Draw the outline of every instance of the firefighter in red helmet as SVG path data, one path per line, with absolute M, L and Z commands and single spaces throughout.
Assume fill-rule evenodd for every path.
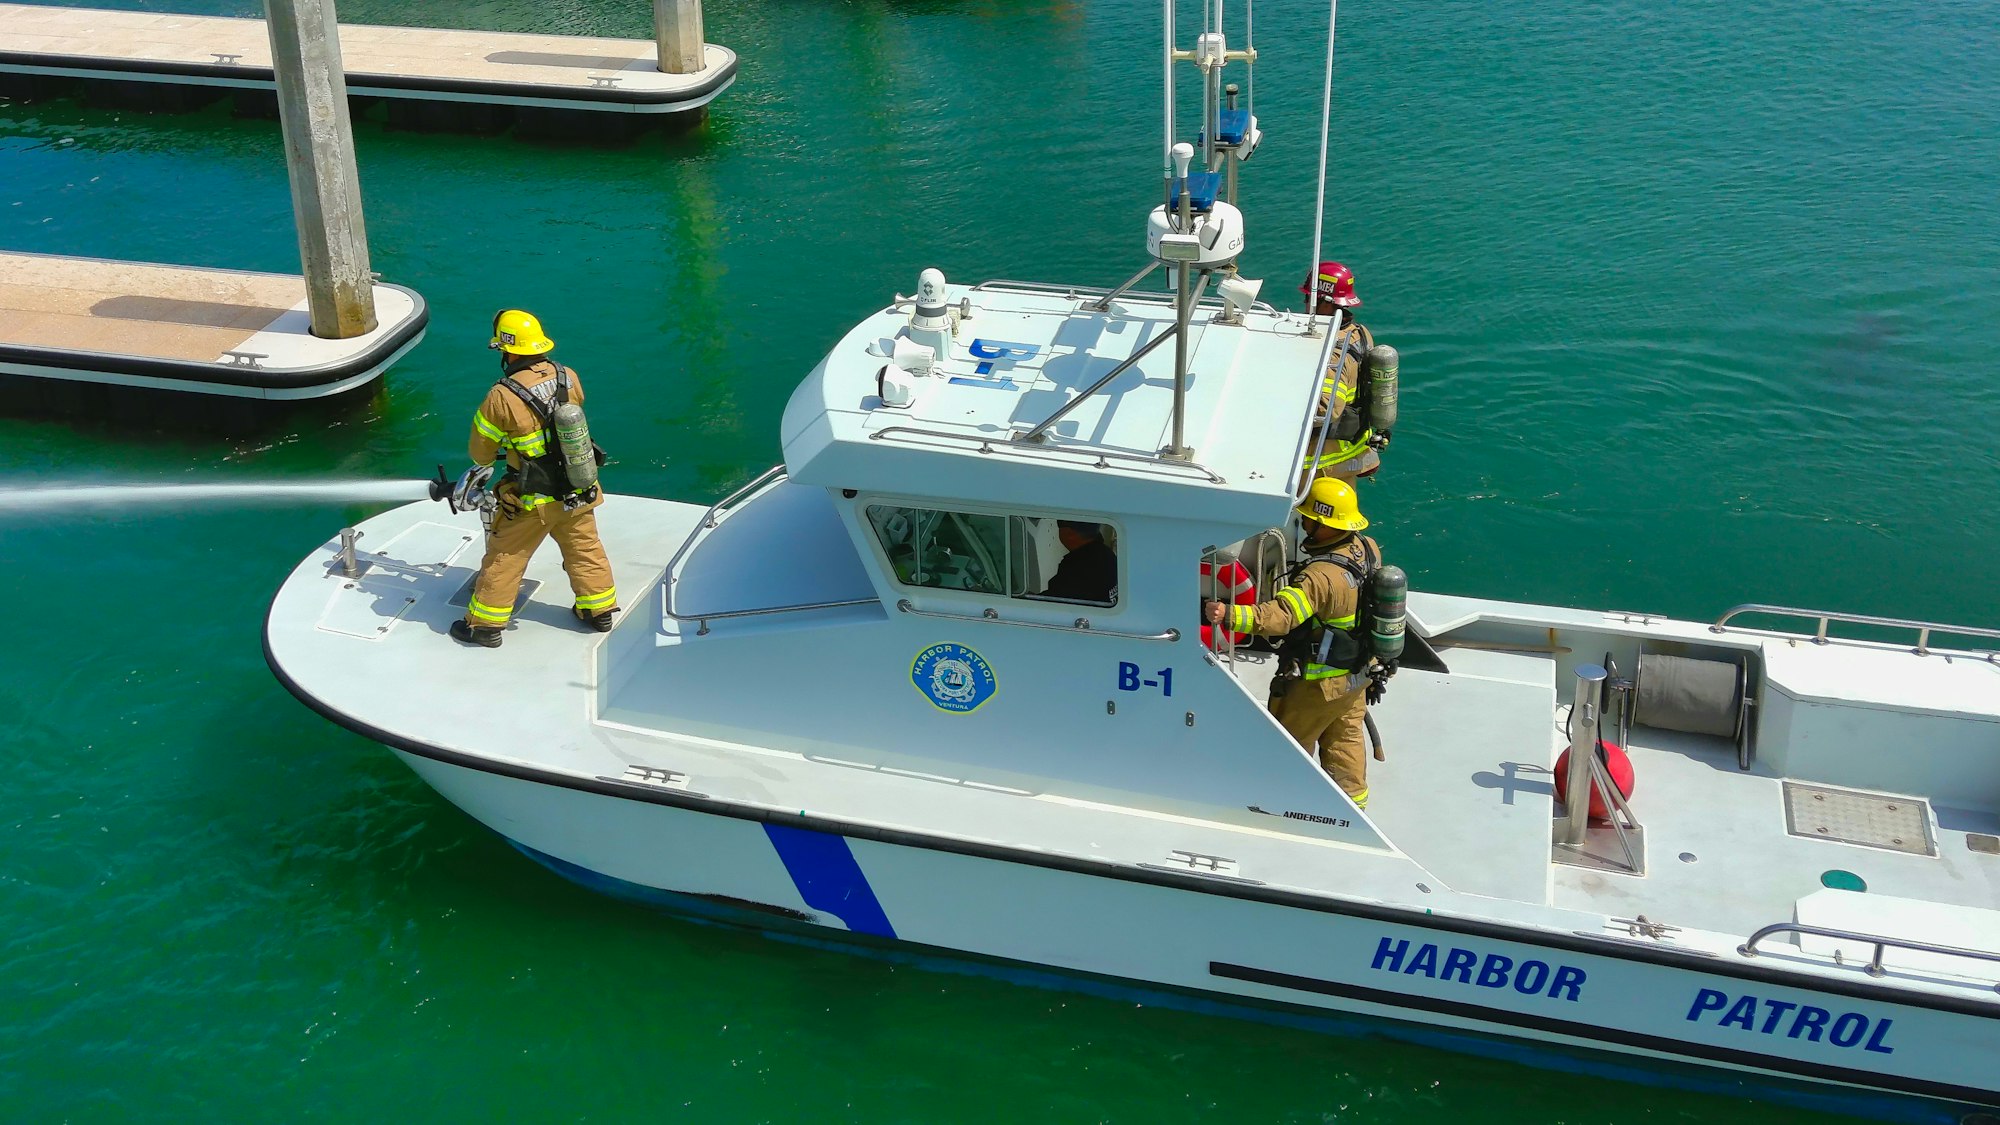
M 1357 400 L 1362 393 L 1369 352 L 1373 345 L 1371 332 L 1352 317 L 1362 303 L 1355 291 L 1353 273 L 1338 261 L 1322 262 L 1300 290 L 1310 298 L 1312 314 L 1323 316 L 1343 313 L 1336 343 L 1323 379 L 1316 414 L 1327 433 L 1316 457 L 1310 459 L 1303 472 L 1307 480 L 1334 476 L 1350 482 L 1373 473 L 1380 467 L 1379 449 L 1386 446 L 1386 436 L 1367 427 Z

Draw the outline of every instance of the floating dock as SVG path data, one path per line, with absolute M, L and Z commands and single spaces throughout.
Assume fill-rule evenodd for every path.
M 378 328 L 362 336 L 339 341 L 312 336 L 302 276 L 0 251 L 0 375 L 19 380 L 83 383 L 267 400 L 318 399 L 353 390 L 372 381 L 421 340 L 428 322 L 427 306 L 416 292 L 398 285 L 374 284 Z
M 347 86 L 351 96 L 625 114 L 675 114 L 701 109 L 734 81 L 738 58 L 727 48 L 705 43 L 703 70 L 687 74 L 661 73 L 654 41 L 345 24 L 339 31 Z M 211 89 L 216 93 L 276 90 L 270 45 L 264 20 L 0 3 L 0 76 L 140 82 Z

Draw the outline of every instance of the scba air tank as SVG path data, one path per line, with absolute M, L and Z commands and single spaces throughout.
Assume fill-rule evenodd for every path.
M 1394 347 L 1386 344 L 1375 344 L 1369 351 L 1369 385 L 1367 389 L 1369 400 L 1369 426 L 1378 433 L 1386 433 L 1394 429 L 1397 422 L 1399 385 L 1398 378 L 1399 355 Z
M 1393 565 L 1384 565 L 1374 577 L 1374 604 L 1370 637 L 1374 657 L 1383 662 L 1398 660 L 1404 651 L 1408 584 L 1405 572 Z
M 580 406 L 573 403 L 563 403 L 553 411 L 552 417 L 566 472 L 571 488 L 579 492 L 597 485 L 597 465 L 594 447 L 585 416 Z

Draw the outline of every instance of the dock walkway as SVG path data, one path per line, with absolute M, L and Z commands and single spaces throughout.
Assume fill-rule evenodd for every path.
M 703 107 L 732 83 L 737 72 L 737 55 L 721 46 L 705 44 L 704 69 L 692 74 L 662 74 L 653 41 L 407 27 L 341 25 L 341 47 L 349 95 L 635 114 L 679 113 Z M 0 74 L 170 83 L 240 90 L 273 90 L 275 86 L 269 38 L 263 20 L 0 3 Z
M 312 336 L 302 276 L 0 251 L 0 375 L 184 391 L 258 399 L 305 399 L 332 395 L 369 383 L 422 338 L 429 316 L 423 300 L 410 289 L 378 283 L 374 289 L 379 326 L 367 335 L 343 341 Z

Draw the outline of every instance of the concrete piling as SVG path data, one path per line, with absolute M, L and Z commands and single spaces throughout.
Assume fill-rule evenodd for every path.
M 280 117 L 313 335 L 324 339 L 350 339 L 373 331 L 378 324 L 334 0 L 265 0 Z
M 659 71 L 668 74 L 694 74 L 705 68 L 705 48 L 702 7 L 701 0 L 654 0 L 654 19 Z

